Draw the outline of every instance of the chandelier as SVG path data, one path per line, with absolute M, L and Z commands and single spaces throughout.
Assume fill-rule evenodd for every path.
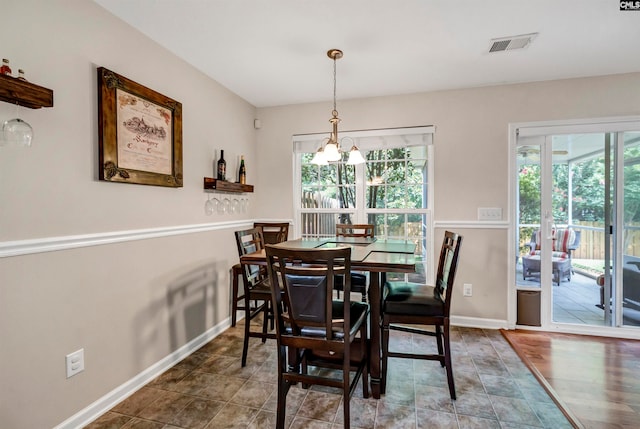
M 337 60 L 343 57 L 343 52 L 338 49 L 332 49 L 327 52 L 327 56 L 333 60 L 333 105 L 332 116 L 329 121 L 332 125 L 332 131 L 329 137 L 323 140 L 324 147 L 319 148 L 311 162 L 318 165 L 326 165 L 330 162 L 338 161 L 342 159 L 342 151 L 338 137 L 338 124 L 340 120 L 336 106 L 336 64 Z M 359 150 L 355 145 L 350 137 L 344 137 L 341 142 L 345 142 L 348 138 L 351 142 L 351 148 L 349 152 L 348 164 L 360 164 L 366 162 Z

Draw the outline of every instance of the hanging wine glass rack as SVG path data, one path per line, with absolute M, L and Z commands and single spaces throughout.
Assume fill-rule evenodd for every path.
M 204 177 L 204 190 L 215 190 L 228 192 L 243 193 L 252 193 L 255 186 L 219 180 L 213 178 Z

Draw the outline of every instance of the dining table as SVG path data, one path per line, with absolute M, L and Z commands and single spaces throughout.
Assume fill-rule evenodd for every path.
M 416 271 L 415 243 L 408 240 L 382 239 L 374 237 L 332 237 L 328 238 L 303 238 L 286 241 L 273 246 L 299 250 L 314 248 L 351 247 L 351 271 L 369 272 L 369 282 L 368 293 L 370 309 L 370 359 L 369 366 L 371 385 L 371 391 L 374 398 L 380 398 L 381 368 L 381 332 L 382 288 L 386 279 L 386 273 L 412 273 Z M 266 265 L 266 255 L 264 249 L 260 251 L 243 255 L 240 259 L 241 264 L 256 265 Z

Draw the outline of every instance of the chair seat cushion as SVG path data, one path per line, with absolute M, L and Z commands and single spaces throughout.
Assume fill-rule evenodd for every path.
M 359 273 L 351 272 L 351 291 L 354 292 L 361 293 L 366 292 L 367 279 L 366 275 Z M 336 275 L 334 282 L 334 289 L 342 291 L 344 288 L 344 276 L 340 275 Z
M 354 335 L 366 320 L 369 312 L 369 305 L 361 302 L 351 302 L 350 320 L 351 324 L 350 335 Z M 324 338 L 326 335 L 326 330 L 321 327 L 302 327 L 302 334 L 306 336 Z M 334 300 L 332 304 L 333 310 L 333 315 L 334 319 L 344 319 L 344 308 L 343 301 L 338 301 Z M 344 333 L 340 331 L 334 334 L 334 338 L 339 339 L 344 338 Z M 287 333 L 291 333 L 291 327 L 286 328 Z
M 444 304 L 440 298 L 435 294 L 435 287 L 421 284 L 405 282 L 388 282 L 384 284 L 383 299 L 383 313 L 392 314 L 429 316 L 440 316 L 444 314 Z
M 271 300 L 271 288 L 269 279 L 265 278 L 248 289 L 248 296 L 251 301 L 255 299 L 260 300 Z
M 569 254 L 567 252 L 553 251 L 552 252 L 552 258 L 563 259 L 567 259 L 569 258 Z M 529 256 L 533 258 L 536 257 L 540 258 L 541 252 L 540 250 L 535 250 L 531 252 L 530 252 Z

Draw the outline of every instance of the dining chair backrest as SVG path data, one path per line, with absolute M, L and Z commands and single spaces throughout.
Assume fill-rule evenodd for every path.
M 374 237 L 374 232 L 375 226 L 372 224 L 336 224 L 336 236 L 341 237 Z
M 368 398 L 368 322 L 369 304 L 350 301 L 351 269 L 351 247 L 341 247 L 325 249 L 314 248 L 301 250 L 266 244 L 267 267 L 276 328 L 277 352 L 277 384 L 276 429 L 285 429 L 286 399 L 287 393 L 292 385 L 302 383 L 303 389 L 312 384 L 342 389 L 343 428 L 350 429 L 350 398 L 362 377 L 363 398 Z M 344 276 L 344 300 L 333 300 L 334 281 L 337 276 Z M 322 370 L 310 372 L 308 367 L 314 367 Z
M 440 253 L 435 288 L 435 292 L 442 302 L 444 303 L 445 317 L 448 317 L 450 308 L 451 297 L 452 293 L 462 239 L 461 235 L 446 230 L 444 237 Z
M 290 249 L 266 245 L 267 267 L 270 279 L 275 312 L 277 336 L 282 337 L 310 336 L 317 338 L 333 339 L 335 335 L 342 336 L 344 326 L 350 326 L 350 312 L 340 312 L 336 315 L 334 311 L 332 292 L 334 287 L 334 275 L 344 275 L 346 291 L 350 291 L 350 263 L 351 247 L 324 249 Z M 345 306 L 349 305 L 349 295 L 345 293 Z M 277 293 L 280 289 L 283 293 Z M 299 343 L 296 347 L 301 347 Z
M 262 250 L 264 247 L 264 240 L 261 226 L 249 229 L 235 232 L 237 246 L 239 257 Z M 263 281 L 267 278 L 266 270 L 257 265 L 250 265 L 242 264 L 243 274 L 243 278 L 247 285 L 251 287 Z
M 283 242 L 287 240 L 288 238 L 289 223 L 285 222 L 254 222 L 253 227 L 262 227 L 264 243 L 267 244 L 275 244 Z

